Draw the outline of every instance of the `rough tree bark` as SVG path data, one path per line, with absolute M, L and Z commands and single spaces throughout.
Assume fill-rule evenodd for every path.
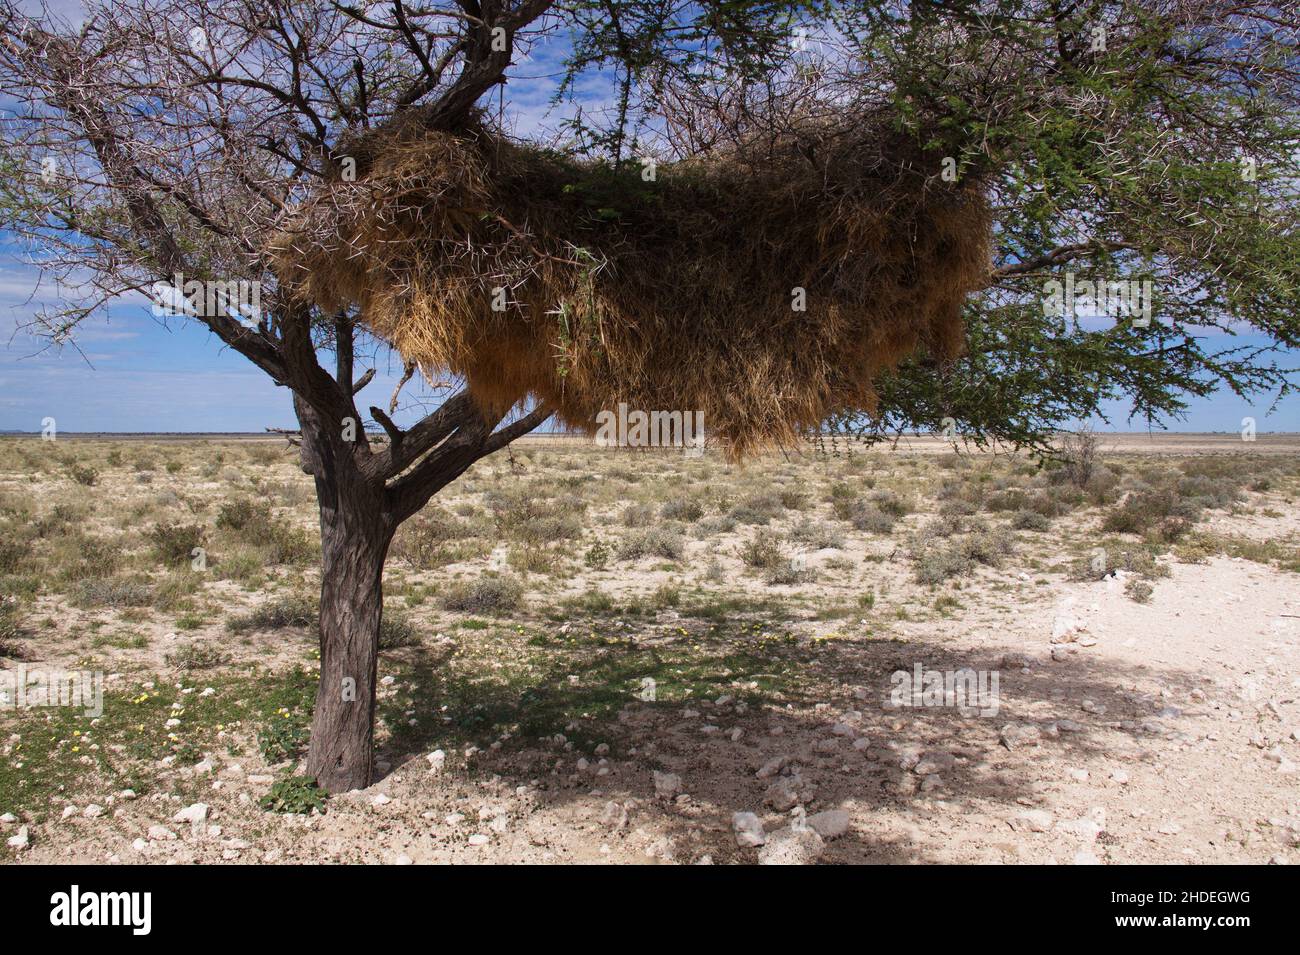
M 379 638 L 383 606 L 382 575 L 389 546 L 398 527 L 475 462 L 543 423 L 551 412 L 543 406 L 494 432 L 503 415 L 484 414 L 463 391 L 409 431 L 401 431 L 376 407 L 369 410 L 389 433 L 389 446 L 374 450 L 353 412 L 354 441 L 344 437 L 334 418 L 303 398 L 294 397 L 301 430 L 302 468 L 314 476 L 320 513 L 322 568 L 319 631 L 321 669 L 306 766 L 307 771 L 326 791 L 339 792 L 368 787 L 373 780 L 373 739 Z M 349 332 L 340 331 L 339 381 L 349 381 L 351 372 Z M 352 393 L 348 393 L 347 408 L 352 408 Z

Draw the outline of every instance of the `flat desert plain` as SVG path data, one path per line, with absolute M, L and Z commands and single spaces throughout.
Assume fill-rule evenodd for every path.
M 1102 435 L 1099 447 L 1045 463 L 1024 454 L 962 453 L 929 438 L 870 448 L 839 442 L 735 465 L 714 454 L 602 449 L 577 439 L 534 437 L 482 461 L 397 534 L 386 571 L 374 786 L 325 799 L 298 774 L 315 691 L 318 551 L 313 485 L 280 438 L 0 439 L 0 664 L 6 672 L 103 674 L 102 712 L 34 705 L 0 708 L 0 850 L 5 862 L 748 863 L 760 862 L 1263 863 L 1300 859 L 1300 440 L 1262 433 L 1253 443 L 1234 435 Z

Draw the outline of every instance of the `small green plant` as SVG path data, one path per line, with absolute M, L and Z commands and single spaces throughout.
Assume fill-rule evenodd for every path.
M 260 807 L 266 811 L 290 814 L 307 814 L 313 810 L 322 814 L 326 812 L 326 795 L 312 778 L 301 775 L 284 777 L 275 782 L 266 796 L 260 800 Z
M 298 759 L 305 750 L 309 739 L 309 729 L 300 718 L 283 709 L 276 712 L 259 731 L 258 736 L 259 749 L 267 763 L 274 765 Z
M 598 569 L 605 567 L 612 555 L 611 547 L 602 540 L 596 540 L 587 550 L 584 556 L 584 562 L 589 568 Z

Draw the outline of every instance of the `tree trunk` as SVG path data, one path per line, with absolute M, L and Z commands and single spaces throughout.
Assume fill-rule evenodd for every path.
M 307 772 L 329 793 L 369 787 L 373 772 L 373 730 L 375 710 L 378 645 L 383 605 L 382 572 L 395 526 L 383 506 L 382 484 L 378 489 L 367 483 L 352 465 L 349 449 L 336 443 L 304 401 L 294 401 L 303 430 L 303 465 L 315 478 L 320 515 L 322 564 L 319 622 L 320 677 L 307 758 Z
M 378 645 L 382 611 L 382 573 L 390 537 L 381 514 L 369 508 L 352 507 L 339 510 L 328 516 L 322 508 L 322 577 L 319 626 L 321 659 L 319 688 L 312 725 L 307 771 L 328 792 L 340 792 L 367 787 L 372 783 L 374 726 Z
M 382 610 L 382 573 L 390 538 L 379 510 L 355 506 L 328 513 L 322 508 L 322 574 L 319 627 L 321 664 L 319 686 L 311 732 L 307 771 L 328 792 L 339 792 L 368 787 L 372 781 L 377 659 Z

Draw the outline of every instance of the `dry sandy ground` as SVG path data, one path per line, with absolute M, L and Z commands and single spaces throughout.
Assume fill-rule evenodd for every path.
M 773 758 L 788 758 L 784 773 L 808 813 L 840 808 L 848 813 L 848 831 L 824 842 L 825 862 L 1283 863 L 1300 847 L 1299 744 L 1300 586 L 1257 564 L 1219 557 L 1204 565 L 1175 565 L 1148 606 L 1127 601 L 1114 581 L 1026 592 L 1013 609 L 971 613 L 956 623 L 911 625 L 904 644 L 843 641 L 832 649 L 860 671 L 861 680 L 822 700 L 782 710 L 741 712 L 724 702 L 664 713 L 630 703 L 604 756 L 554 748 L 510 755 L 451 753 L 440 773 L 419 757 L 395 768 L 372 789 L 333 799 L 324 817 L 271 817 L 252 806 L 270 779 L 213 757 L 207 827 L 172 821 L 183 801 L 162 796 L 137 801 L 101 796 L 108 815 L 90 820 L 78 815 L 51 825 L 23 862 L 318 861 L 361 862 L 754 862 L 760 849 L 738 846 L 731 827 L 734 812 L 755 811 L 769 833 L 791 822 L 767 800 L 773 782 L 755 773 Z M 927 668 L 1000 670 L 1000 704 L 997 716 L 962 718 L 948 709 L 886 709 L 887 674 L 920 659 Z M 682 795 L 656 797 L 651 765 L 680 776 Z M 1074 630 L 1054 661 L 1050 639 L 1060 618 L 1073 618 Z M 177 835 L 148 839 L 150 825 Z
M 763 859 L 844 863 L 1283 863 L 1300 857 L 1300 575 L 1246 560 L 1216 555 L 1202 564 L 1165 560 L 1171 576 L 1155 581 L 1152 600 L 1142 605 L 1125 596 L 1123 575 L 1094 583 L 1006 568 L 967 584 L 955 615 L 899 619 L 881 629 L 856 620 L 836 621 L 834 639 L 823 639 L 826 623 L 795 619 L 790 629 L 816 662 L 804 691 L 775 703 L 744 705 L 729 694 L 670 707 L 631 700 L 595 740 L 578 731 L 527 744 L 418 754 L 380 765 L 381 778 L 371 789 L 331 798 L 326 815 L 282 816 L 257 808 L 275 773 L 258 756 L 208 752 L 198 766 L 160 765 L 156 791 L 138 798 L 107 790 L 69 798 L 62 815 L 32 826 L 26 848 L 0 850 L 7 862 L 687 863 L 751 863 Z M 963 716 L 951 706 L 888 706 L 893 673 L 928 669 L 996 671 L 1000 684 L 995 714 Z M 1246 513 L 1211 512 L 1201 527 L 1255 540 L 1295 540 L 1300 524 L 1293 508 L 1256 496 Z M 664 610 L 634 638 L 645 644 L 688 637 L 673 610 Z M 773 591 L 727 565 L 729 584 L 760 597 Z M 609 572 L 648 589 L 665 575 L 648 564 L 635 573 Z M 764 835 L 737 839 L 736 813 L 755 813 Z M 907 568 L 876 562 L 853 574 L 893 575 L 901 588 Z M 382 696 L 401 692 L 384 658 Z M 24 820 L 0 821 L 0 837 L 11 838 Z M 474 633 L 439 638 L 451 653 Z M 244 646 L 243 653 L 269 654 L 275 643 Z M 541 623 L 562 634 L 564 623 Z

